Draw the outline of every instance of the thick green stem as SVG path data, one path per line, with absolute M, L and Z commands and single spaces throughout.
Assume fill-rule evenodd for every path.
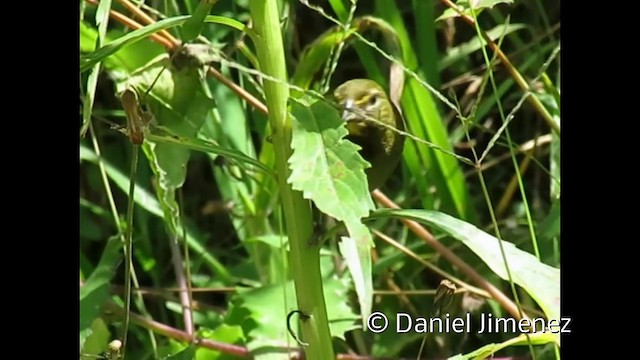
M 298 317 L 293 315 L 291 328 L 295 330 L 294 318 L 301 323 L 302 341 L 309 344 L 305 348 L 306 359 L 335 359 L 333 351 L 325 306 L 320 269 L 319 246 L 308 246 L 313 232 L 312 224 L 311 209 L 308 201 L 304 200 L 300 192 L 293 191 L 287 181 L 289 175 L 288 160 L 291 154 L 291 120 L 287 114 L 287 102 L 289 94 L 282 37 L 280 30 L 278 13 L 276 0 L 252 0 L 250 4 L 251 15 L 257 35 L 256 47 L 261 71 L 280 81 L 276 82 L 264 79 L 264 89 L 269 115 L 270 126 L 273 130 L 272 139 L 275 151 L 277 172 L 280 192 L 290 246 L 290 266 L 295 284 L 298 308 L 306 316 Z

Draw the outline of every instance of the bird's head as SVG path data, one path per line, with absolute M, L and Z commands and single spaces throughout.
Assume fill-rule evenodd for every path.
M 334 97 L 342 109 L 342 119 L 347 122 L 347 127 L 351 135 L 360 135 L 367 126 L 376 126 L 372 119 L 392 125 L 394 116 L 392 106 L 383 88 L 377 82 L 367 79 L 354 79 L 346 82 L 339 86 L 334 92 Z

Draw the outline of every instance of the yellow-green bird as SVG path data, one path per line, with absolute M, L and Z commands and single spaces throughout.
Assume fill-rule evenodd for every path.
M 381 86 L 374 81 L 367 79 L 354 79 L 346 82 L 337 87 L 334 92 L 334 97 L 343 110 L 342 117 L 347 123 L 349 134 L 347 138 L 361 147 L 360 153 L 362 157 L 370 163 L 371 167 L 365 170 L 370 190 L 374 190 L 384 184 L 393 172 L 402 156 L 404 141 L 404 136 L 369 119 L 372 118 L 387 125 L 403 131 L 405 130 L 404 121 L 399 111 L 389 99 Z

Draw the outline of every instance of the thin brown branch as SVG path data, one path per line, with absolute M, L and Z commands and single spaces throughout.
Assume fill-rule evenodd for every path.
M 201 339 L 188 334 L 187 332 L 177 329 L 156 321 L 144 318 L 144 317 L 138 314 L 131 312 L 130 316 L 132 323 L 161 335 L 180 341 L 190 343 L 194 343 L 198 346 L 214 350 L 220 351 L 226 354 L 241 356 L 249 358 L 252 357 L 248 349 L 241 346 L 223 343 L 208 339 Z M 122 308 L 114 303 L 110 302 L 105 304 L 106 310 L 111 312 L 120 317 L 124 312 Z
M 110 9 L 110 17 L 115 20 L 121 23 L 131 29 L 139 29 L 143 27 L 143 25 L 135 21 L 129 17 L 119 12 Z M 164 37 L 156 33 L 150 35 L 151 40 L 156 42 L 163 46 L 166 50 L 174 48 L 174 44 Z M 85 0 L 89 3 L 96 6 L 100 3 L 96 0 Z
M 502 292 L 478 273 L 472 267 L 437 240 L 433 235 L 418 223 L 414 221 L 406 219 L 400 219 L 408 228 L 451 263 L 472 279 L 472 281 L 482 288 L 486 290 L 491 296 L 495 300 L 508 312 L 516 319 L 529 318 L 524 312 L 522 316 L 515 303 Z M 379 190 L 375 190 L 372 194 L 378 203 L 389 208 L 397 209 L 401 208 Z
M 252 106 L 266 115 L 268 112 L 267 106 L 258 99 L 248 92 L 243 88 L 236 84 L 231 80 L 223 76 L 219 71 L 212 67 L 210 67 L 208 73 L 210 75 L 217 79 L 217 80 L 240 96 Z
M 193 318 L 193 313 L 191 301 L 191 294 L 188 292 L 189 288 L 185 274 L 185 268 L 182 256 L 178 242 L 174 239 L 170 240 L 171 258 L 176 278 L 177 285 L 182 290 L 179 294 L 180 302 L 182 307 L 184 326 L 188 335 L 193 335 L 194 331 Z
M 141 19 L 143 24 L 148 25 L 152 24 L 156 21 L 153 19 L 139 8 L 139 7 L 127 0 L 117 0 L 133 14 L 133 18 L 137 18 Z M 177 39 L 166 30 L 161 30 L 157 33 L 159 34 L 174 44 L 174 47 L 179 45 L 180 41 Z

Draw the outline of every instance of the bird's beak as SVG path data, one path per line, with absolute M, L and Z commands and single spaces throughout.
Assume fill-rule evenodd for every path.
M 352 110 L 354 109 L 354 101 L 351 99 L 347 99 L 344 104 L 344 109 L 342 114 L 342 118 L 345 122 L 346 121 L 350 120 L 353 116 Z

